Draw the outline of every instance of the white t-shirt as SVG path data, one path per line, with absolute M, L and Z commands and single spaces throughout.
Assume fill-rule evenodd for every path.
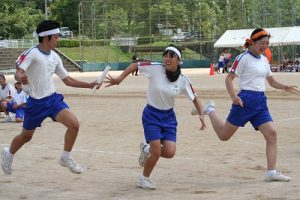
M 175 82 L 170 82 L 166 75 L 166 71 L 165 67 L 160 64 L 162 63 L 146 62 L 142 62 L 137 64 L 139 64 L 139 68 L 140 74 L 148 78 L 149 78 L 149 82 L 147 94 L 147 104 L 148 104 L 158 109 L 163 110 L 167 110 L 173 108 L 175 104 L 175 97 L 183 93 L 184 95 L 192 101 L 195 99 L 196 95 L 188 78 L 182 74 L 179 77 Z
M 26 103 L 27 101 L 27 94 L 22 90 L 20 93 L 16 92 L 15 91 L 14 100 L 17 104 L 18 105 L 23 104 L 21 103 Z
M 240 89 L 242 90 L 259 91 L 264 92 L 265 90 L 265 78 L 272 75 L 272 74 L 268 60 L 264 55 L 256 56 L 252 54 L 248 51 L 245 52 L 237 56 L 233 64 L 230 72 L 235 73 L 240 79 Z
M 36 99 L 40 99 L 48 96 L 52 94 L 56 91 L 55 85 L 52 76 L 54 73 L 61 79 L 68 77 L 68 73 L 64 67 L 60 58 L 55 52 L 51 50 L 49 54 L 44 52 L 40 51 L 38 47 L 34 47 L 21 54 L 16 62 L 17 66 L 21 68 L 26 72 L 28 79 L 29 84 L 25 85 L 22 85 L 23 90 L 30 96 Z
M 16 91 L 15 92 L 15 88 L 10 84 L 8 82 L 3 90 L 1 84 L 0 87 L 0 100 L 2 100 L 6 98 L 7 97 L 13 97 Z

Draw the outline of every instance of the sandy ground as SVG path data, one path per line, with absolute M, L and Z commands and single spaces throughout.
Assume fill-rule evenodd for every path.
M 300 115 L 299 102 L 300 96 L 294 95 L 268 87 L 269 106 L 278 132 L 278 168 L 293 179 L 289 183 L 267 183 L 263 181 L 266 169 L 265 148 L 265 141 L 260 133 L 254 131 L 250 125 L 240 128 L 230 141 L 222 142 L 218 140 L 207 117 L 206 121 L 208 126 L 205 131 L 199 131 L 200 124 L 198 118 L 189 114 L 193 104 L 183 96 L 177 98 L 175 108 L 179 125 L 176 157 L 169 159 L 160 159 L 152 175 L 152 179 L 158 187 L 155 191 L 146 191 L 136 187 L 136 181 L 142 170 L 138 165 L 137 159 L 139 154 L 138 145 L 143 139 L 143 132 L 141 124 L 141 113 L 146 101 L 147 78 L 130 76 L 120 85 L 108 88 L 102 88 L 95 93 L 87 89 L 76 89 L 65 86 L 57 79 L 57 90 L 65 95 L 65 99 L 81 123 L 80 132 L 73 151 L 73 157 L 86 169 L 82 175 L 76 175 L 71 173 L 57 164 L 57 160 L 62 151 L 65 128 L 59 124 L 47 119 L 37 131 L 31 142 L 27 144 L 16 154 L 13 166 L 13 174 L 9 176 L 0 171 L 0 199 L 37 199 L 84 200 L 105 199 L 120 200 L 161 199 L 173 199 L 252 200 L 293 200 L 300 199 L 300 148 L 299 143 Z M 202 101 L 214 99 L 220 116 L 225 118 L 229 112 L 230 100 L 226 92 L 224 84 L 225 74 L 219 74 L 208 76 L 209 69 L 184 69 L 184 73 L 190 78 Z M 14 136 L 20 132 L 22 125 L 13 123 L 0 123 L 0 148 L 8 145 Z M 280 81 L 300 86 L 300 73 L 277 73 L 273 75 Z M 88 81 L 95 80 L 100 73 L 70 73 L 74 77 Z M 13 83 L 12 76 L 8 76 L 8 82 Z M 114 76 L 121 72 L 112 72 Z M 2 113 L 0 121 L 4 120 Z

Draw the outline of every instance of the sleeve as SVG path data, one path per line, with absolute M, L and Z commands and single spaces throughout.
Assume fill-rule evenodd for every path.
M 61 59 L 56 53 L 55 57 L 56 56 L 57 63 L 58 63 L 56 68 L 55 70 L 55 74 L 61 79 L 63 79 L 67 77 L 68 75 L 69 77 L 69 75 L 66 69 L 64 67 Z
M 7 88 L 8 86 L 7 91 L 6 97 L 14 97 L 15 95 L 15 90 L 13 86 L 9 84 L 7 84 Z
M 268 58 L 264 59 L 266 60 L 266 67 L 267 73 L 266 77 L 272 76 L 273 74 L 271 70 L 271 68 Z
M 35 54 L 31 51 L 29 52 L 23 52 L 18 58 L 16 62 L 16 66 L 19 67 L 25 71 L 26 71 L 31 64 L 35 58 Z
M 154 70 L 156 68 L 159 66 L 161 66 L 161 63 L 153 62 L 138 62 L 138 68 L 139 70 L 141 75 L 146 77 L 149 78 L 151 77 Z
M 196 98 L 194 97 L 197 97 L 197 95 L 190 81 L 187 77 L 184 76 L 183 89 L 183 93 L 186 97 L 192 101 Z
M 244 62 L 245 59 L 241 59 L 241 58 L 239 55 L 234 61 L 232 65 L 232 67 L 230 71 L 230 72 L 235 74 L 235 75 L 239 77 L 243 70 Z

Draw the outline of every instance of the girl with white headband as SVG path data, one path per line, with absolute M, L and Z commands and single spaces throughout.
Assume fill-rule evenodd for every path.
M 142 121 L 144 130 L 144 134 L 146 143 L 142 142 L 140 145 L 140 152 L 139 163 L 141 167 L 144 167 L 143 174 L 139 177 L 137 185 L 144 189 L 156 189 L 155 185 L 151 181 L 149 177 L 160 157 L 167 158 L 171 158 L 175 155 L 176 147 L 176 141 L 177 123 L 176 116 L 174 111 L 175 97 L 183 93 L 194 105 L 197 110 L 201 114 L 199 118 L 200 122 L 200 128 L 202 131 L 206 127 L 202 110 L 202 106 L 193 88 L 191 83 L 187 77 L 181 73 L 180 65 L 182 57 L 181 51 L 177 47 L 169 45 L 165 50 L 163 54 L 163 63 L 151 62 L 143 62 L 133 63 L 127 67 L 119 77 L 115 78 L 108 75 L 106 83 L 110 83 L 106 87 L 119 84 L 132 72 L 138 69 L 141 75 L 146 77 L 149 79 L 149 83 L 147 95 L 147 104 L 144 109 L 142 116 Z
M 83 172 L 83 169 L 73 159 L 70 154 L 76 139 L 79 129 L 79 122 L 75 115 L 70 111 L 68 106 L 64 101 L 63 95 L 56 93 L 54 82 L 52 76 L 54 73 L 68 86 L 80 88 L 92 88 L 96 85 L 99 90 L 99 84 L 95 82 L 87 83 L 70 77 L 63 65 L 62 61 L 58 55 L 53 51 L 59 39 L 59 23 L 51 20 L 44 20 L 38 26 L 36 32 L 39 38 L 39 44 L 35 47 L 31 48 L 20 55 L 16 62 L 16 72 L 15 77 L 17 81 L 21 82 L 23 90 L 29 95 L 26 106 L 22 132 L 13 139 L 9 148 L 5 147 L 2 152 L 2 161 L 1 165 L 4 173 L 8 175 L 12 173 L 12 164 L 15 153 L 26 143 L 30 141 L 37 127 L 40 127 L 43 121 L 48 117 L 52 118 L 52 120 L 60 123 L 66 126 L 67 128 L 64 139 L 64 149 L 58 163 L 67 168 L 73 173 L 79 174 Z

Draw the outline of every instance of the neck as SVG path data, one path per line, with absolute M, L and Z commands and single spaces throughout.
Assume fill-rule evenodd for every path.
M 38 46 L 39 49 L 45 52 L 49 52 L 51 49 L 49 46 L 43 43 L 40 43 Z
M 252 49 L 254 48 L 250 48 L 249 51 L 253 54 L 259 56 L 261 54 L 257 52 Z

